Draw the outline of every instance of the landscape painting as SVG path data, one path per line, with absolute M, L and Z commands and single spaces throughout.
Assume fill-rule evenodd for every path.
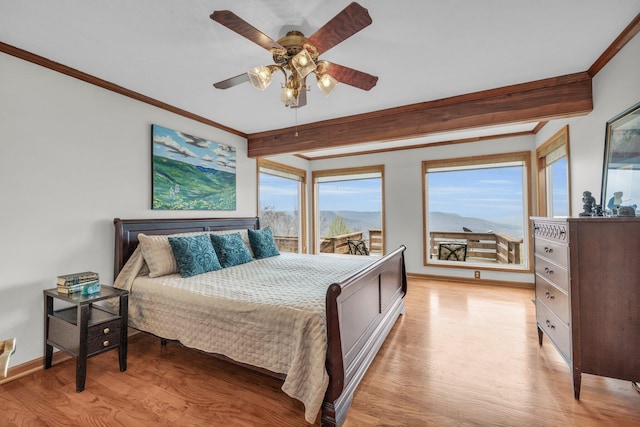
M 236 210 L 236 152 L 235 148 L 154 124 L 152 128 L 152 144 L 153 148 L 152 171 L 153 195 L 152 208 L 159 210 Z

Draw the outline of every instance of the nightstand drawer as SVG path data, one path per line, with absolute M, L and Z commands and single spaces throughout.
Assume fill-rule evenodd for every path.
M 120 342 L 122 327 L 122 319 L 118 319 L 91 326 L 88 331 L 88 353 L 89 355 L 111 348 L 119 346 Z

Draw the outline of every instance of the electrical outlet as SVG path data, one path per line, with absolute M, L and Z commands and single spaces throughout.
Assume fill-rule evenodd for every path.
M 479 279 L 480 277 L 480 271 L 475 271 L 474 275 L 475 279 Z

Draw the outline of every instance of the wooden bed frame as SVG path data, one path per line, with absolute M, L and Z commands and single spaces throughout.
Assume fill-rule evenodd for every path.
M 402 246 L 344 280 L 330 285 L 326 297 L 326 312 L 328 343 L 326 367 L 330 380 L 323 402 L 321 420 L 322 426 L 340 426 L 344 422 L 356 388 L 400 314 L 404 313 L 404 298 L 407 288 L 404 254 L 406 247 Z M 259 229 L 259 217 L 247 218 L 161 219 L 114 219 L 115 229 L 114 279 L 120 271 L 138 244 L 138 234 L 159 235 L 190 232 L 241 229 Z M 264 373 L 264 369 L 248 366 Z

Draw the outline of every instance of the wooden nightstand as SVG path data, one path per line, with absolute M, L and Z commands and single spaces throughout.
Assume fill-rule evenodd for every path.
M 100 292 L 88 295 L 77 293 L 68 295 L 60 293 L 55 289 L 44 290 L 44 369 L 50 368 L 52 363 L 53 346 L 76 358 L 76 392 L 84 391 L 88 357 L 113 349 L 118 347 L 120 371 L 125 371 L 127 362 L 128 291 L 101 284 Z M 118 313 L 112 313 L 104 307 L 93 306 L 95 302 L 106 300 L 119 297 L 119 306 Z M 54 310 L 54 298 L 72 304 L 65 308 Z

